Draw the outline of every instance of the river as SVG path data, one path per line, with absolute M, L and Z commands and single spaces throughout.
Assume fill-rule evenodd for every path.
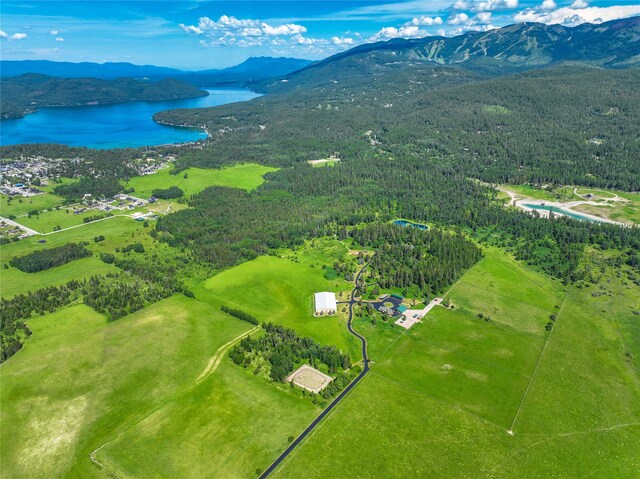
M 94 148 L 113 148 L 151 146 L 161 144 L 190 142 L 206 138 L 206 134 L 202 129 L 175 127 L 158 124 L 152 120 L 152 115 L 160 111 L 181 108 L 202 108 L 249 100 L 261 95 L 245 89 L 206 89 L 208 96 L 198 98 L 163 101 L 139 101 L 105 105 L 69 107 L 41 108 L 36 112 L 17 119 L 0 120 L 0 146 L 27 143 L 57 143 L 73 146 L 84 146 Z

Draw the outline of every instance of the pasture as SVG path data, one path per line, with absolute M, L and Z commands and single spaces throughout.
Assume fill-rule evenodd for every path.
M 351 354 L 353 358 L 358 359 L 359 343 L 347 331 L 345 318 L 340 315 L 313 317 L 313 293 L 320 291 L 339 291 L 351 289 L 351 285 L 342 279 L 326 280 L 321 269 L 298 263 L 286 259 L 269 256 L 263 256 L 222 272 L 192 288 L 197 299 L 204 301 L 218 308 L 223 304 L 247 312 L 262 322 L 270 322 L 294 329 L 301 335 L 311 337 L 324 344 L 335 345 L 343 351 Z
M 154 189 L 164 189 L 174 186 L 181 188 L 187 197 L 201 191 L 210 186 L 225 186 L 251 190 L 256 188 L 264 182 L 263 175 L 277 169 L 256 164 L 246 163 L 222 169 L 191 168 L 172 175 L 173 167 L 162 169 L 153 174 L 134 177 L 125 184 L 126 188 L 135 188 L 134 196 L 144 198 L 151 196 Z
M 106 213 L 92 209 L 87 209 L 81 212 L 81 208 L 77 207 L 75 208 L 71 207 L 55 209 L 39 213 L 38 215 L 18 217 L 15 221 L 23 225 L 35 230 L 40 233 L 46 233 L 53 232 L 56 227 L 63 229 L 73 226 L 85 224 L 82 219 L 98 215 L 103 215 Z M 113 214 L 118 214 L 118 211 Z
M 9 202 L 9 196 L 4 194 L 0 195 L 0 216 L 8 217 L 9 215 L 20 216 L 26 214 L 30 211 L 36 210 L 40 211 L 58 206 L 64 204 L 64 198 L 50 193 L 43 194 L 27 197 L 13 197 Z
M 373 470 L 381 477 L 491 477 L 495 478 L 584 477 L 596 474 L 600 477 L 634 478 L 640 468 L 640 394 L 639 367 L 629 359 L 639 354 L 640 342 L 631 340 L 639 333 L 630 313 L 640 305 L 640 290 L 611 271 L 603 282 L 606 294 L 592 296 L 594 291 L 603 291 L 601 286 L 571 287 L 565 292 L 557 284 L 519 264 L 495 249 L 465 275 L 449 294 L 456 309 L 434 308 L 423 323 L 406 332 L 375 360 L 368 377 L 347 396 L 339 408 L 286 460 L 273 477 L 368 477 Z M 477 316 L 481 295 L 475 287 L 480 280 L 485 285 L 513 282 L 512 287 L 494 291 L 485 298 L 492 319 L 487 322 Z M 539 331 L 543 315 L 557 314 L 552 332 Z M 328 463 L 323 452 L 332 449 L 332 460 Z
M 33 333 L 22 350 L 0 367 L 1 390 L 0 401 L 3 417 L 1 435 L 2 477 L 104 477 L 105 473 L 90 461 L 89 454 L 137 424 L 163 405 L 192 387 L 209 360 L 224 343 L 250 329 L 250 325 L 230 317 L 203 303 L 179 295 L 164 300 L 117 321 L 108 323 L 103 316 L 83 305 L 73 306 L 27 321 Z
M 171 262 L 180 252 L 164 243 L 155 240 L 148 234 L 149 229 L 144 227 L 142 223 L 123 217 L 114 217 L 107 220 L 84 225 L 80 227 L 45 236 L 36 236 L 3 245 L 1 263 L 3 268 L 1 273 L 0 296 L 7 298 L 43 287 L 62 284 L 74 279 L 84 279 L 97 275 L 121 271 L 114 266 L 106 264 L 100 260 L 100 253 L 117 253 L 118 249 L 133 243 L 142 243 L 147 251 L 142 254 L 132 253 L 139 261 Z M 71 242 L 84 242 L 88 242 L 87 248 L 93 252 L 93 257 L 76 260 L 64 265 L 35 273 L 24 273 L 12 267 L 4 270 L 4 264 L 8 263 L 12 257 L 25 255 L 37 250 L 59 246 Z M 201 278 L 206 278 L 211 272 L 205 265 L 194 263 L 181 268 L 181 279 L 189 286 Z M 104 236 L 106 240 L 98 242 L 93 241 L 96 236 Z M 44 240 L 45 244 L 37 242 Z

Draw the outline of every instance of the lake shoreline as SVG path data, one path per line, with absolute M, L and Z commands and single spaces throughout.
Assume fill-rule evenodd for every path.
M 167 146 L 180 146 L 194 144 L 207 140 L 210 135 L 205 126 L 178 125 L 163 121 L 157 121 L 154 117 L 157 113 L 177 109 L 211 108 L 227 104 L 250 100 L 262 95 L 249 89 L 241 88 L 205 88 L 203 96 L 173 100 L 113 102 L 105 104 L 55 107 L 45 107 L 23 117 L 3 120 L 0 146 L 8 146 L 24 144 L 58 144 L 74 147 L 85 147 L 95 149 L 133 148 Z

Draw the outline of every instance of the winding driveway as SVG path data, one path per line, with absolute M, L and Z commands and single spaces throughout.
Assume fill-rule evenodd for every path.
M 363 370 L 314 420 L 259 477 L 259 479 L 264 479 L 268 477 L 287 457 L 312 431 L 338 404 L 365 376 L 369 370 L 369 360 L 367 352 L 367 342 L 365 338 L 354 330 L 352 325 L 353 315 L 353 306 L 356 304 L 355 295 L 359 278 L 369 264 L 370 260 L 360 270 L 356 276 L 355 281 L 355 286 L 351 293 L 349 304 L 349 313 L 347 326 L 350 333 L 358 338 L 362 344 Z

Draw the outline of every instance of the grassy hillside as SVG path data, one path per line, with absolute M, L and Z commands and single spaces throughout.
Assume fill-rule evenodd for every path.
M 346 321 L 336 316 L 328 317 L 313 317 L 313 293 L 321 291 L 345 291 L 353 288 L 342 279 L 326 280 L 321 269 L 270 256 L 263 256 L 223 272 L 192 288 L 197 299 L 218 307 L 222 304 L 247 312 L 262 322 L 267 321 L 295 329 L 301 336 L 309 336 L 324 344 L 335 345 L 342 350 L 351 354 L 356 360 L 359 353 L 359 343 L 346 331 Z
M 462 305 L 454 310 L 434 309 L 423 323 L 402 336 L 372 367 L 370 375 L 348 396 L 340 408 L 284 463 L 274 477 L 329 477 L 363 477 L 374 471 L 383 477 L 584 477 L 596 471 L 603 477 L 633 478 L 638 471 L 640 452 L 640 385 L 637 366 L 630 362 L 625 350 L 635 356 L 639 344 L 629 342 L 637 333 L 631 321 L 622 320 L 640 303 L 640 289 L 616 278 L 615 271 L 609 271 L 605 288 L 612 295 L 592 296 L 601 287 L 569 288 L 567 292 L 544 277 L 523 268 L 495 250 L 488 257 L 466 274 L 450 294 L 454 304 Z M 510 282 L 513 286 L 490 296 L 484 303 L 497 305 L 488 323 L 472 314 L 480 295 L 473 292 L 480 277 L 484 284 Z M 558 313 L 553 331 L 540 333 L 535 311 L 546 309 L 545 313 Z M 332 453 L 330 462 L 322 452 L 330 448 Z M 560 312 L 553 307 L 557 300 L 561 306 Z
M 34 333 L 23 350 L 0 368 L 2 387 L 0 399 L 3 413 L 2 442 L 2 477 L 104 477 L 89 458 L 90 453 L 150 415 L 153 411 L 192 386 L 210 359 L 222 345 L 249 329 L 250 325 L 223 314 L 216 309 L 185 297 L 175 296 L 113 323 L 107 323 L 103 316 L 82 305 L 73 306 L 45 316 L 32 319 L 29 324 Z

